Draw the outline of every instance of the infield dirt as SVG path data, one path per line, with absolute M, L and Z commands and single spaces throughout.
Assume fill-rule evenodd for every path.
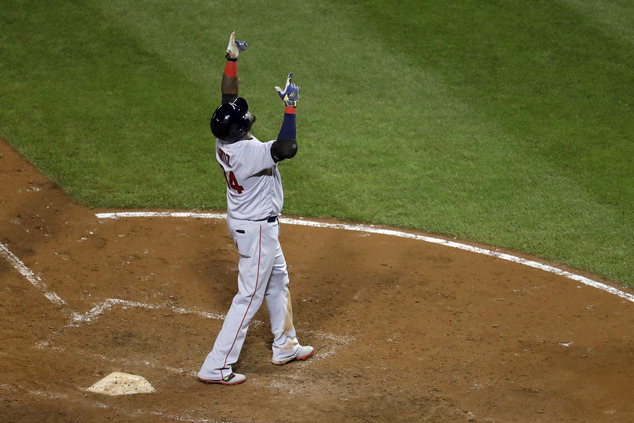
M 95 213 L 108 212 L 77 205 L 4 142 L 0 139 L 0 242 L 6 249 L 0 260 L 0 422 L 282 422 L 286 421 L 495 422 L 634 422 L 634 302 L 544 271 L 490 257 L 414 240 L 331 228 L 314 228 L 282 224 L 281 241 L 289 266 L 295 323 L 301 342 L 316 347 L 313 358 L 281 367 L 270 364 L 271 339 L 265 305 L 256 315 L 235 370 L 248 376 L 246 384 L 230 387 L 200 384 L 194 376 L 211 348 L 237 288 L 237 254 L 223 219 L 151 217 L 110 219 L 98 218 Z M 157 393 L 111 397 L 90 393 L 85 389 L 112 372 L 125 372 L 143 376 L 157 389 Z

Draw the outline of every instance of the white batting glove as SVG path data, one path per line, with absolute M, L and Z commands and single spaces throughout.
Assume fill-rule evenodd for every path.
M 230 35 L 230 39 L 227 47 L 226 54 L 226 58 L 233 61 L 237 60 L 240 51 L 244 51 L 248 45 L 245 41 L 235 41 L 235 30 Z

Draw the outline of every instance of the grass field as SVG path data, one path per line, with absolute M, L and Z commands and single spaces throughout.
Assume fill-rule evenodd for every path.
M 285 214 L 326 217 L 399 226 L 464 238 L 528 253 L 586 270 L 634 288 L 634 5 L 629 1 L 571 0 L 522 2 L 518 0 L 455 1 L 244 1 L 238 4 L 212 1 L 65 1 L 48 4 L 19 0 L 3 3 L 0 17 L 0 134 L 79 202 L 99 207 L 225 208 L 224 181 L 215 161 L 208 120 L 217 103 L 228 34 L 233 30 L 250 45 L 239 61 L 240 88 L 258 119 L 253 133 L 264 141 L 276 137 L 284 108 L 272 87 L 283 84 L 287 72 L 293 71 L 302 96 L 298 110 L 299 155 L 284 164 Z

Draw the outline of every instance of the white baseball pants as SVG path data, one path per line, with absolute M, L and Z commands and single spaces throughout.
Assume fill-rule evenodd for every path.
M 249 221 L 232 219 L 228 216 L 227 220 L 229 231 L 235 242 L 239 253 L 238 293 L 234 298 L 212 350 L 206 358 L 197 376 L 207 380 L 218 380 L 232 374 L 232 365 L 237 362 L 248 330 L 249 323 L 260 307 L 265 298 L 273 335 L 273 360 L 280 361 L 295 355 L 300 346 L 296 337 L 296 332 L 293 324 L 288 272 L 286 263 L 279 240 L 280 229 L 278 220 Z

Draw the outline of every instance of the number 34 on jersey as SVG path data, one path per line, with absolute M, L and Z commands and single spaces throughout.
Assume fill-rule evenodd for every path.
M 244 189 L 238 182 L 233 171 L 227 172 L 221 164 L 220 166 L 222 170 L 228 187 L 234 190 L 240 195 Z M 224 152 L 221 148 L 218 148 L 218 156 L 227 166 L 231 167 L 230 162 L 230 156 Z
M 244 189 L 238 182 L 233 171 L 231 171 L 227 172 L 222 166 L 220 166 L 222 170 L 228 187 L 234 190 L 239 194 L 241 194 L 242 193 Z

